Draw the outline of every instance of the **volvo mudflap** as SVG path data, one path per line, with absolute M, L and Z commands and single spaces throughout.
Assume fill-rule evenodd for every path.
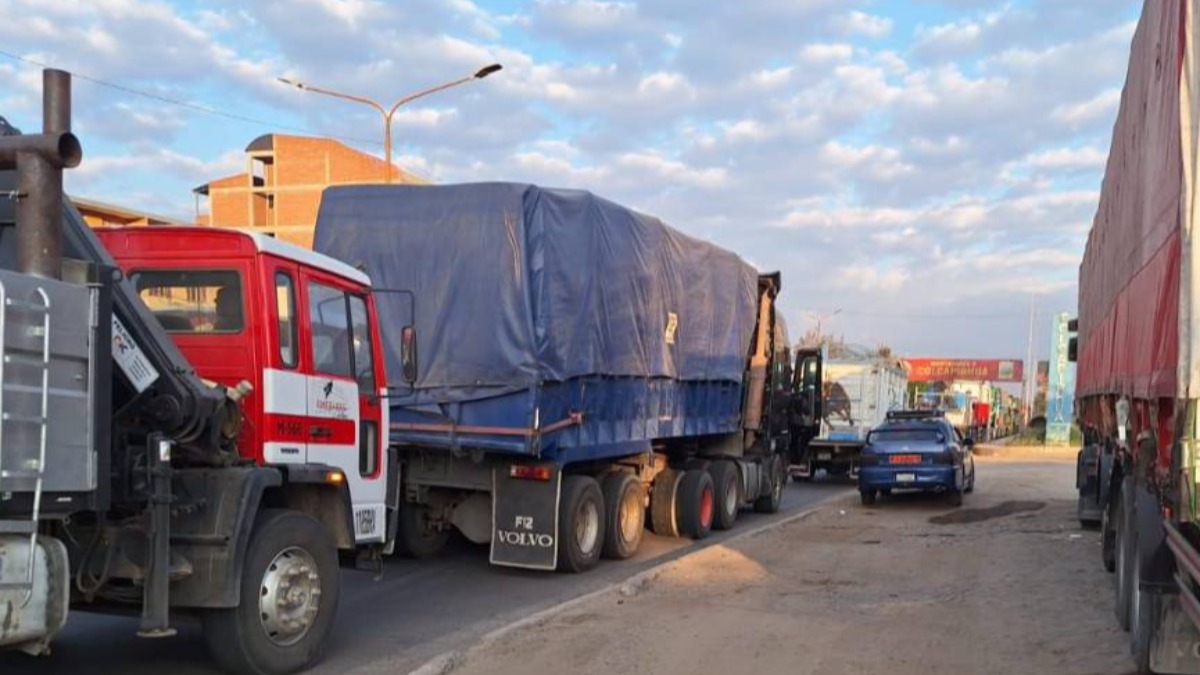
M 563 478 L 561 468 L 553 464 L 513 464 L 493 468 L 491 564 L 538 570 L 556 570 L 558 557 L 559 508 Z M 600 510 L 595 515 L 599 518 Z

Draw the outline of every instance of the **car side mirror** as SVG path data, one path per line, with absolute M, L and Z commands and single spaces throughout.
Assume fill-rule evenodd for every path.
M 975 444 L 974 440 L 969 438 L 965 438 L 962 443 L 963 447 L 969 449 L 973 448 Z
M 401 355 L 402 375 L 405 381 L 410 384 L 414 383 L 417 378 L 417 347 L 415 327 L 410 325 L 403 328 L 401 335 Z

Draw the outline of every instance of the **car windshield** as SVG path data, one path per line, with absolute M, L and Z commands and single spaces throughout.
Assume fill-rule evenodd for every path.
M 873 431 L 870 436 L 870 441 L 874 443 L 919 442 L 939 442 L 943 440 L 941 433 L 935 429 L 887 429 Z

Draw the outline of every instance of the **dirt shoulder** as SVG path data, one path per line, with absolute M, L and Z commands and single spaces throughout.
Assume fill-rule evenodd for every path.
M 517 630 L 472 653 L 456 672 L 465 675 L 526 675 L 530 673 L 569 672 L 573 675 L 643 673 L 687 675 L 724 672 L 775 673 L 885 673 L 895 675 L 941 673 L 1038 673 L 1103 675 L 1129 672 L 1126 634 L 1117 629 L 1111 611 L 1110 579 L 1101 566 L 1095 533 L 1080 531 L 1074 518 L 1073 466 L 1065 462 L 1017 463 L 980 458 L 978 490 L 961 509 L 950 509 L 942 499 L 914 496 L 883 499 L 873 510 L 860 507 L 856 497 L 836 500 L 809 518 L 726 545 L 714 546 L 674 562 L 635 593 L 607 593 L 538 624 Z

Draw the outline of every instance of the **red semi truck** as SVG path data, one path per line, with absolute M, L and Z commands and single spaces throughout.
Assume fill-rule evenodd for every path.
M 1196 173 L 1200 156 L 1197 134 L 1200 117 L 1200 54 L 1196 53 L 1200 22 L 1195 3 L 1179 0 L 1147 0 L 1137 29 L 1099 204 L 1080 268 L 1078 335 L 1069 351 L 1078 364 L 1076 416 L 1085 436 L 1077 473 L 1080 522 L 1101 525 L 1104 566 L 1115 573 L 1115 612 L 1120 625 L 1130 631 L 1130 648 L 1138 673 L 1200 673 L 1200 530 L 1196 494 L 1197 411 L 1200 397 L 1200 274 L 1200 245 L 1193 232 L 1200 219 Z

